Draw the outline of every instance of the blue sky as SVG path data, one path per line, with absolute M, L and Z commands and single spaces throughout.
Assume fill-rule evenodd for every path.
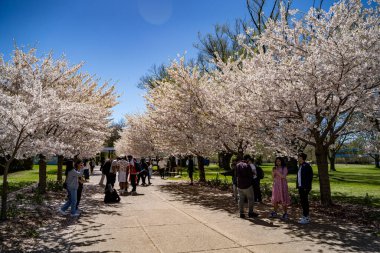
M 8 60 L 15 44 L 20 47 L 36 47 L 40 56 L 44 55 L 52 51 L 57 59 L 64 54 L 72 65 L 83 61 L 85 65 L 82 71 L 94 74 L 103 81 L 111 80 L 116 84 L 117 90 L 121 95 L 119 100 L 120 104 L 115 107 L 113 116 L 116 121 L 122 118 L 127 113 L 143 112 L 145 107 L 143 96 L 144 91 L 136 87 L 141 76 L 147 73 L 153 64 L 169 63 L 170 59 L 174 59 L 179 54 L 187 53 L 186 58 L 193 58 L 197 57 L 197 51 L 193 46 L 198 40 L 198 32 L 205 34 L 212 31 L 215 24 L 233 23 L 235 19 L 249 17 L 244 0 L 0 0 L 0 53 Z M 312 4 L 312 0 L 295 1 L 295 7 L 304 9 L 308 2 Z M 324 6 L 329 6 L 333 0 L 325 0 Z

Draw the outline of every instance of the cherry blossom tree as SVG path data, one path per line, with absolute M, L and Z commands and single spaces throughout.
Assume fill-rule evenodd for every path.
M 375 111 L 379 106 L 378 100 L 372 95 L 380 85 L 379 57 L 378 53 L 380 48 L 379 31 L 379 6 L 364 8 L 359 0 L 338 1 L 328 11 L 311 9 L 302 19 L 292 19 L 289 23 L 283 14 L 278 22 L 270 21 L 265 31 L 259 39 L 259 47 L 267 52 L 258 54 L 251 49 L 251 56 L 241 63 L 244 68 L 249 68 L 255 65 L 250 77 L 244 75 L 241 79 L 248 78 L 256 80 L 260 85 L 255 85 L 255 93 L 260 94 L 256 98 L 262 105 L 262 112 L 269 118 L 275 119 L 271 133 L 279 137 L 290 136 L 315 147 L 316 160 L 320 182 L 321 202 L 327 206 L 331 204 L 331 195 L 327 156 L 329 148 L 335 143 L 337 138 L 352 124 L 360 124 L 354 117 L 357 113 Z
M 3 180 L 3 189 L 1 218 L 6 219 L 7 191 L 8 187 L 7 178 L 10 164 L 15 159 L 39 154 L 41 158 L 59 154 L 69 154 L 80 153 L 87 156 L 96 154 L 100 149 L 108 133 L 108 125 L 110 118 L 112 106 L 116 104 L 116 96 L 113 86 L 109 87 L 106 83 L 99 87 L 97 81 L 85 74 L 78 73 L 79 65 L 69 68 L 65 59 L 54 61 L 51 55 L 43 58 L 37 58 L 35 48 L 26 53 L 16 47 L 11 61 L 7 63 L 1 58 L 0 63 L 0 115 L 3 119 L 0 123 L 0 155 L 4 157 L 6 161 Z M 46 187 L 46 166 L 41 166 L 40 171 L 39 188 L 43 193 Z
M 59 117 L 55 111 L 59 111 L 60 105 L 58 97 L 56 93 L 53 89 L 44 89 L 38 71 L 36 72 L 38 60 L 35 56 L 33 50 L 25 54 L 20 53 L 17 49 L 14 54 L 11 62 L 5 63 L 3 59 L 0 59 L 0 115 L 1 119 L 0 128 L 0 151 L 6 162 L 4 166 L 3 185 L 1 215 L 2 220 L 6 219 L 6 214 L 8 183 L 7 179 L 9 167 L 12 161 L 16 158 L 34 155 L 47 149 L 54 150 L 62 144 L 57 139 L 45 135 L 44 130 L 46 126 L 53 120 Z

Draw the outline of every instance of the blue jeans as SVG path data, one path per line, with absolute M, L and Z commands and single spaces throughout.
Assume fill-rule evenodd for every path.
M 68 188 L 67 190 L 68 194 L 68 199 L 66 203 L 61 207 L 61 210 L 66 211 L 71 205 L 71 214 L 75 214 L 76 212 L 77 194 L 77 189 L 72 189 Z

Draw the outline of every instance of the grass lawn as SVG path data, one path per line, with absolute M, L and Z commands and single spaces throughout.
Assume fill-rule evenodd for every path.
M 337 172 L 330 172 L 331 191 L 334 200 L 340 200 L 345 202 L 362 203 L 380 207 L 380 169 L 375 168 L 374 165 L 353 165 L 337 164 L 336 166 Z M 211 164 L 210 166 L 205 167 L 206 173 L 206 180 L 213 180 L 217 177 L 224 182 L 231 183 L 231 177 L 229 176 L 225 177 L 219 173 L 225 171 L 221 169 L 215 164 Z M 273 164 L 264 164 L 261 166 L 263 169 L 265 174 L 264 179 L 260 181 L 262 185 L 267 184 L 271 186 L 272 183 L 271 172 Z M 312 196 L 319 196 L 319 183 L 317 175 L 317 168 L 314 164 L 313 169 L 314 174 Z M 295 189 L 296 183 L 296 175 L 291 173 L 288 177 L 288 184 L 291 191 Z M 194 179 L 199 179 L 199 172 L 197 169 L 194 174 Z M 182 178 L 187 178 L 187 173 L 186 169 L 183 169 Z
M 8 174 L 9 191 L 12 192 L 33 184 L 38 182 L 39 178 L 39 165 L 34 165 L 32 170 L 20 171 Z M 55 165 L 47 165 L 47 174 L 48 180 L 56 180 L 57 178 L 57 166 Z M 3 177 L 4 176 L 0 176 L 0 192 L 2 191 Z M 63 170 L 64 171 L 65 170 L 65 166 L 64 165 Z

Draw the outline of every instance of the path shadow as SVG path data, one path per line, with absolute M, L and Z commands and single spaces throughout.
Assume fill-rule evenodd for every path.
M 343 222 L 336 217 L 326 216 L 327 212 L 321 211 L 317 213 L 313 213 L 313 208 L 311 211 L 313 220 L 311 224 L 305 225 L 298 224 L 298 218 L 300 215 L 300 208 L 296 206 L 291 207 L 290 218 L 288 221 L 273 220 L 266 218 L 272 209 L 271 205 L 265 204 L 255 205 L 255 211 L 260 214 L 260 218 L 248 219 L 252 225 L 256 225 L 275 228 L 278 227 L 285 229 L 285 233 L 295 240 L 307 240 L 317 244 L 320 244 L 332 251 L 343 252 L 379 252 L 380 246 L 380 238 L 372 233 L 366 226 L 350 223 Z M 175 201 L 181 201 L 188 204 L 199 205 L 210 210 L 226 212 L 232 215 L 238 215 L 238 207 L 236 203 L 229 192 L 224 192 L 220 190 L 199 185 L 190 186 L 186 183 L 172 182 L 168 182 L 164 185 L 159 186 L 160 190 L 170 194 L 170 200 Z
M 123 205 L 120 203 L 110 205 L 103 202 L 104 195 L 104 191 L 103 187 L 96 185 L 85 184 L 85 188 L 80 205 L 80 209 L 84 210 L 78 218 L 74 218 L 69 215 L 63 216 L 57 213 L 58 207 L 62 204 L 64 197 L 57 201 L 55 206 L 51 207 L 51 211 L 47 215 L 53 216 L 54 221 L 40 229 L 38 238 L 33 240 L 29 243 L 22 242 L 23 248 L 15 251 L 14 252 L 75 252 L 76 247 L 95 245 L 108 240 L 113 239 L 111 233 L 98 233 L 104 226 L 104 224 L 98 222 L 94 222 L 93 215 L 101 215 L 103 214 L 115 219 L 121 215 L 119 210 Z M 4 249 L 0 252 L 13 252 L 10 247 L 9 250 Z M 94 234 L 94 236 L 86 236 L 89 234 Z M 118 251 L 106 251 L 109 252 L 120 252 Z M 99 252 L 103 251 L 95 251 Z

